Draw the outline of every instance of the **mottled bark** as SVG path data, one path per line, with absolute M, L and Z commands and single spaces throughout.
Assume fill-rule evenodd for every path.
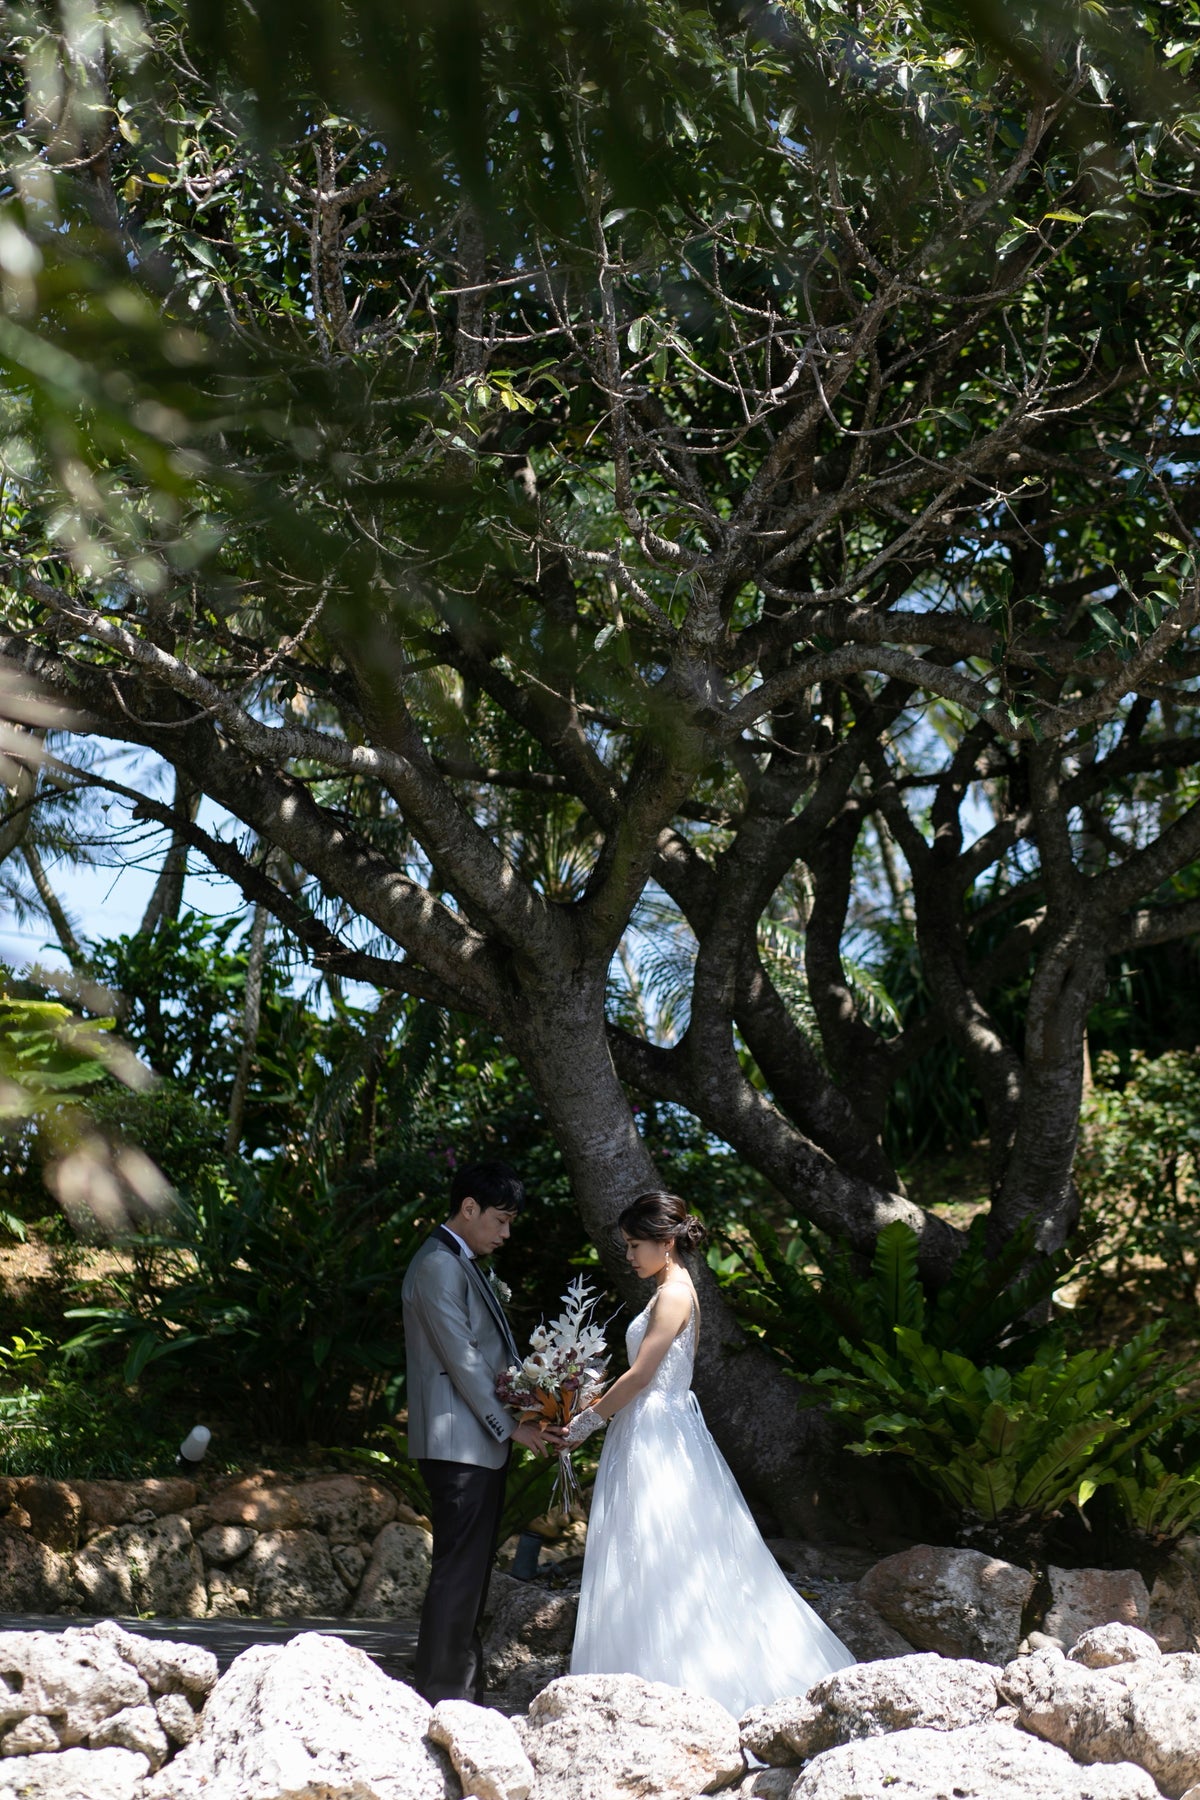
M 615 1224 L 621 1210 L 642 1192 L 665 1185 L 640 1136 L 610 1050 L 603 1017 L 603 990 L 586 978 L 547 983 L 544 972 L 506 1010 L 505 1036 L 522 1061 L 560 1146 L 585 1227 L 599 1251 L 608 1276 L 633 1312 L 645 1304 L 651 1289 L 630 1272 Z M 739 1327 L 702 1259 L 692 1264 L 705 1322 L 694 1381 L 708 1421 L 740 1481 L 766 1501 L 785 1529 L 830 1534 L 839 1524 L 835 1497 L 844 1481 L 820 1414 L 799 1408 L 800 1390 L 775 1359 Z

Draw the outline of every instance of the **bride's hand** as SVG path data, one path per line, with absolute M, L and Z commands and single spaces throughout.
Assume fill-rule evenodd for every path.
M 574 1416 L 568 1424 L 563 1439 L 563 1447 L 570 1450 L 581 1444 L 595 1431 L 604 1426 L 607 1422 L 594 1406 L 589 1406 Z

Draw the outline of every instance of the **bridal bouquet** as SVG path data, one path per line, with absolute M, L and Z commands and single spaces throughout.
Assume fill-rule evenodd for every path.
M 529 1353 L 522 1363 L 500 1372 L 495 1389 L 503 1404 L 519 1412 L 523 1419 L 565 1427 L 576 1413 L 595 1399 L 603 1387 L 608 1365 L 603 1329 L 593 1321 L 598 1298 L 581 1275 L 571 1284 L 562 1299 L 562 1313 L 548 1326 L 540 1324 L 531 1336 Z M 578 1497 L 578 1486 L 568 1450 L 561 1451 L 555 1494 L 566 1507 Z

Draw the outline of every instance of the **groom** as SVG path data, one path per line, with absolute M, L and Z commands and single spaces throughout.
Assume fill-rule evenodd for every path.
M 495 1383 L 500 1370 L 521 1359 L 499 1297 L 476 1260 L 493 1254 L 506 1240 L 525 1200 L 522 1182 L 507 1164 L 492 1162 L 462 1167 L 452 1179 L 450 1218 L 424 1242 L 407 1269 L 402 1292 L 407 1362 L 409 1448 L 432 1495 L 432 1571 L 422 1610 L 413 1683 L 432 1705 L 445 1698 L 482 1700 L 483 1675 L 480 1627 L 499 1531 L 512 1441 L 540 1455 L 547 1454 L 547 1440 L 534 1424 L 519 1424 L 496 1398 Z

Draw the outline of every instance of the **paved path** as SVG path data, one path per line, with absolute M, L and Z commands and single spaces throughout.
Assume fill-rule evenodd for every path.
M 231 1618 L 175 1620 L 157 1617 L 149 1619 L 121 1618 L 117 1621 L 130 1631 L 152 1638 L 170 1639 L 197 1644 L 214 1651 L 222 1671 L 243 1650 L 255 1643 L 281 1643 L 304 1631 L 315 1631 L 337 1636 L 362 1649 L 391 1677 L 408 1678 L 416 1641 L 416 1623 L 384 1621 Z M 64 1615 L 13 1615 L 0 1613 L 0 1631 L 25 1630 L 62 1631 L 70 1627 L 86 1627 L 96 1623 L 96 1616 Z

